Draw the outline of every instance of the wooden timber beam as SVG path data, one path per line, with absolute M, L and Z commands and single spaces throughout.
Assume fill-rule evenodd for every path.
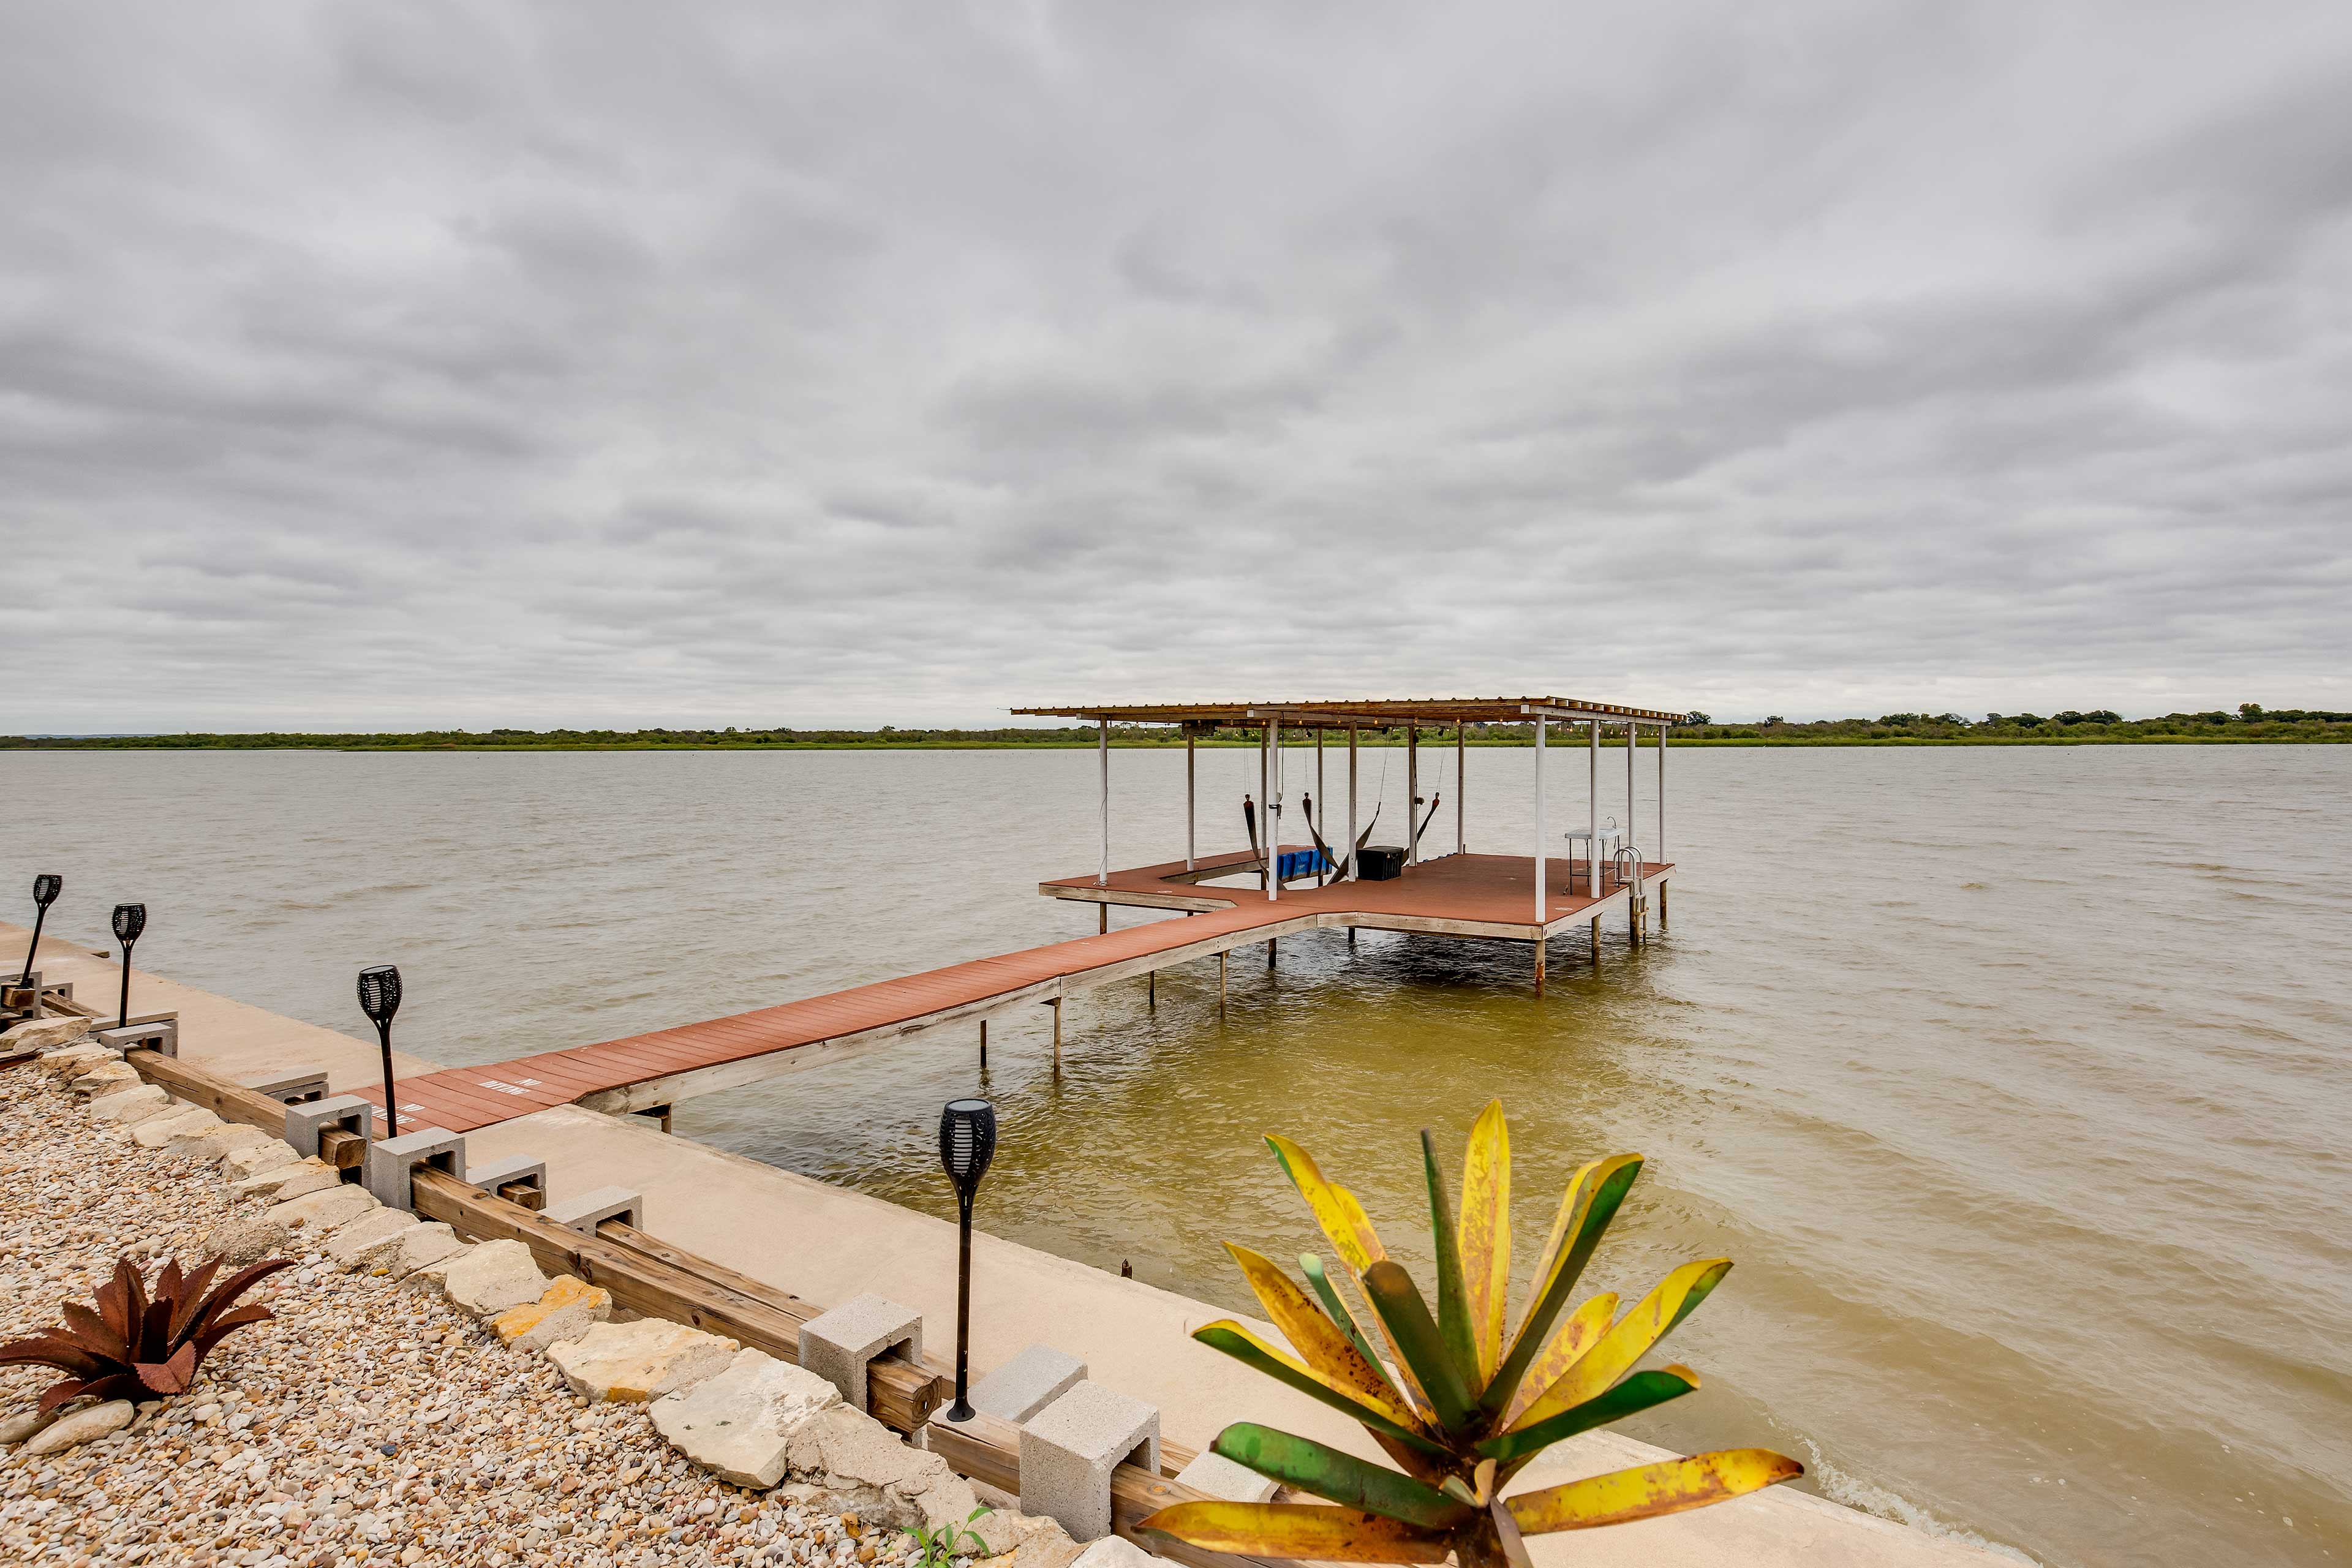
M 554 1222 L 439 1171 L 419 1170 L 412 1181 L 413 1202 L 419 1215 L 446 1222 L 468 1238 L 520 1240 L 544 1269 L 574 1275 L 610 1292 L 616 1304 L 635 1311 L 688 1324 L 797 1363 L 800 1330 L 821 1310 L 795 1296 L 659 1242 L 651 1249 L 636 1244 L 654 1239 L 624 1225 L 591 1235 Z M 901 1432 L 918 1429 L 941 1401 L 941 1367 L 885 1357 L 869 1366 L 870 1414 Z
M 284 1136 L 286 1106 L 273 1098 L 224 1079 L 149 1047 L 141 1047 L 124 1055 L 144 1081 L 163 1089 L 174 1098 L 207 1109 L 226 1121 L 255 1126 L 280 1138 Z M 366 1141 L 341 1128 L 329 1128 L 320 1132 L 320 1158 L 340 1170 L 357 1170 L 363 1161 Z

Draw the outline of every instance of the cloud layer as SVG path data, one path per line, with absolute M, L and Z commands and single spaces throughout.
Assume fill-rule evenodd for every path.
M 1 730 L 988 721 L 1016 700 L 1539 689 L 1725 714 L 2352 702 L 2352 11 L 2324 4 L 1559 6 L 17 6 L 0 63 Z

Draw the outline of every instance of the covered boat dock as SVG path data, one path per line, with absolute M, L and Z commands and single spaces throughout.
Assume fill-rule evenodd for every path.
M 1684 714 L 1553 697 L 1055 706 L 1013 710 L 1019 715 L 1089 720 L 1097 725 L 1101 836 L 1096 873 L 1041 882 L 1041 894 L 1101 905 L 1098 929 L 1106 931 L 1112 904 L 1199 912 L 1234 909 L 1253 900 L 1327 916 L 1346 926 L 1533 943 L 1536 988 L 1544 985 L 1546 939 L 1588 922 L 1597 963 L 1601 920 L 1622 909 L 1633 942 L 1644 938 L 1654 895 L 1661 924 L 1673 866 L 1664 856 L 1666 734 Z M 1111 725 L 1177 726 L 1185 737 L 1184 859 L 1116 871 L 1110 865 Z M 1532 838 L 1526 856 L 1470 852 L 1465 840 L 1470 725 L 1531 725 L 1535 756 Z M 1248 849 L 1201 855 L 1196 745 L 1203 737 L 1254 732 L 1259 752 L 1259 791 L 1244 805 Z M 1405 842 L 1375 854 L 1361 811 L 1360 750 L 1364 735 L 1402 731 L 1407 760 Z M 1547 770 L 1554 725 L 1588 754 L 1586 821 L 1564 833 L 1565 851 L 1555 854 L 1548 814 Z M 1431 731 L 1442 744 L 1450 729 L 1456 782 L 1449 850 L 1431 856 L 1423 847 L 1444 803 L 1421 792 L 1422 733 Z M 1603 728 L 1624 732 L 1626 766 L 1623 826 L 1604 826 Z M 1636 773 L 1643 729 L 1653 731 L 1656 771 L 1654 836 L 1646 846 L 1635 840 Z M 1326 740 L 1344 742 L 1345 816 L 1330 821 Z M 1289 780 L 1298 747 L 1284 745 L 1286 736 L 1313 735 L 1313 785 Z M 1307 842 L 1285 840 L 1282 824 L 1295 799 L 1294 821 Z M 1214 885 L 1238 879 L 1256 884 L 1253 890 Z
M 1601 726 L 1627 731 L 1628 822 L 1642 728 L 1656 731 L 1657 841 L 1663 842 L 1664 732 L 1681 715 L 1542 698 L 1432 701 L 1019 710 L 1023 713 L 1090 719 L 1097 724 L 1104 826 L 1096 872 L 1039 884 L 1043 894 L 1099 905 L 1098 933 L 626 1038 L 552 1050 L 488 1066 L 453 1068 L 401 1079 L 400 1126 L 469 1131 L 566 1103 L 663 1118 L 675 1102 L 849 1058 L 945 1026 L 975 1026 L 984 1065 L 989 1018 L 1042 1005 L 1053 1007 L 1055 1065 L 1060 1067 L 1065 998 L 1135 979 L 1155 986 L 1159 969 L 1215 958 L 1222 1005 L 1229 953 L 1290 935 L 1327 928 L 1363 929 L 1531 943 L 1537 992 L 1542 992 L 1547 939 L 1589 923 L 1597 964 L 1601 919 L 1622 912 L 1634 944 L 1644 940 L 1653 903 L 1662 925 L 1672 864 L 1652 847 L 1622 842 L 1602 827 Z M 1587 824 L 1557 856 L 1538 793 L 1535 840 L 1525 856 L 1469 851 L 1457 784 L 1452 847 L 1442 856 L 1422 852 L 1439 806 L 1433 794 L 1409 842 L 1378 857 L 1359 825 L 1358 751 L 1365 733 L 1402 728 L 1407 739 L 1409 798 L 1418 798 L 1420 731 L 1452 726 L 1459 777 L 1466 776 L 1466 723 L 1534 723 L 1538 780 L 1542 780 L 1553 725 L 1581 727 L 1591 787 Z M 1118 871 L 1109 866 L 1110 726 L 1114 723 L 1181 724 L 1187 743 L 1184 858 Z M 1252 848 L 1201 855 L 1193 748 L 1203 736 L 1239 728 L 1257 732 L 1265 814 L 1251 823 Z M 1348 834 L 1335 848 L 1302 784 L 1296 820 L 1308 841 L 1286 841 L 1278 828 L 1291 797 L 1283 731 L 1315 733 L 1318 771 L 1328 733 L 1345 737 Z M 1191 916 L 1108 929 L 1111 904 Z

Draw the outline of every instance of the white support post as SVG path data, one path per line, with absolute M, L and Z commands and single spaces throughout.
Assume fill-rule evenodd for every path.
M 1324 749 L 1325 729 L 1318 725 L 1315 731 L 1316 759 L 1316 778 L 1315 797 L 1318 804 L 1317 809 L 1319 819 L 1314 824 L 1318 832 L 1328 832 L 1328 796 L 1326 780 Z
M 1658 768 L 1656 809 L 1658 826 L 1656 847 L 1657 860 L 1663 864 L 1665 860 L 1664 846 L 1665 752 L 1668 726 L 1662 724 L 1658 727 L 1657 741 L 1657 761 Z
M 1465 833 L 1466 785 L 1466 721 L 1457 720 L 1457 777 L 1456 855 L 1466 853 L 1466 841 Z
M 1097 887 L 1107 887 L 1110 858 L 1110 825 L 1108 720 L 1098 720 L 1098 753 L 1100 782 L 1100 855 L 1097 880 Z
M 1270 727 L 1263 723 L 1260 728 L 1260 788 L 1258 793 L 1261 824 L 1260 846 L 1261 860 L 1261 888 L 1264 891 L 1270 887 L 1273 874 L 1273 863 L 1269 841 L 1272 831 L 1269 750 L 1268 745 Z
M 1418 865 L 1418 835 L 1417 830 L 1419 796 L 1417 784 L 1417 727 L 1408 722 L 1407 728 L 1408 753 L 1408 806 L 1405 824 L 1408 836 L 1407 865 Z
M 1277 901 L 1281 884 L 1278 826 L 1281 807 L 1279 803 L 1282 783 L 1279 723 L 1277 720 L 1270 722 L 1268 730 L 1271 776 L 1267 787 L 1268 791 L 1265 832 L 1268 875 L 1266 883 L 1269 901 Z
M 1358 880 L 1357 851 L 1356 847 L 1359 835 L 1358 819 L 1358 728 L 1351 723 L 1348 730 L 1348 784 L 1349 787 L 1348 834 L 1346 851 L 1347 879 L 1351 882 Z
M 1600 721 L 1590 721 L 1590 741 L 1588 852 L 1588 892 L 1595 899 L 1600 898 L 1601 889 L 1598 802 L 1598 774 L 1600 738 Z
M 1634 842 L 1636 816 L 1636 765 L 1638 754 L 1638 723 L 1629 722 L 1627 726 L 1627 742 L 1628 762 L 1626 777 L 1628 789 L 1625 840 L 1629 845 Z M 1635 884 L 1638 889 L 1642 879 L 1642 870 L 1638 855 L 1635 866 Z
M 1546 857 L 1548 828 L 1545 765 L 1548 720 L 1539 715 L 1537 721 L 1535 742 L 1535 845 L 1534 854 L 1535 890 L 1535 921 L 1539 929 L 1547 920 Z M 1543 940 L 1538 930 L 1538 942 Z
M 1196 816 L 1197 796 L 1195 760 L 1195 736 L 1188 727 L 1185 734 L 1186 758 L 1187 843 L 1185 862 L 1187 872 L 1196 869 Z

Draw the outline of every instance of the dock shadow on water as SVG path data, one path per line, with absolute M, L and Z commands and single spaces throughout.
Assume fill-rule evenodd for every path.
M 2345 1224 L 2352 1014 L 2336 977 L 2352 932 L 2352 750 L 2123 748 L 1677 752 L 1673 766 L 1673 930 L 1638 952 L 1609 923 L 1596 971 L 1580 929 L 1552 942 L 1548 994 L 1533 995 L 1528 948 L 1324 931 L 1234 952 L 1221 1019 L 1213 959 L 1116 986 L 1072 1000 L 1057 1080 L 1047 1010 L 993 1024 L 985 1079 L 971 1026 L 946 1027 L 889 1051 L 680 1107 L 679 1132 L 943 1215 L 952 1211 L 932 1143 L 940 1104 L 980 1088 L 999 1103 L 1004 1130 L 980 1215 L 997 1234 L 1240 1310 L 1251 1305 L 1222 1241 L 1286 1256 L 1323 1246 L 1260 1140 L 1284 1131 L 1360 1194 L 1391 1247 L 1429 1278 L 1415 1131 L 1428 1125 L 1452 1158 L 1483 1102 L 1500 1095 L 1512 1117 L 1517 1274 L 1530 1268 L 1568 1173 L 1591 1156 L 1638 1149 L 1651 1163 L 1591 1277 L 1593 1288 L 1642 1288 L 1676 1260 L 1721 1254 L 1738 1267 L 1670 1345 L 1707 1384 L 1633 1431 L 1681 1447 L 1760 1443 L 1809 1458 L 1831 1496 L 2064 1564 L 2352 1563 L 2352 1231 Z M 0 758 L 22 845 L 58 846 L 85 879 L 151 903 L 142 959 L 179 979 L 348 1031 L 352 964 L 396 957 L 412 981 L 407 1045 L 456 1064 L 611 1038 L 1091 931 L 1094 910 L 1037 898 L 1035 883 L 1093 863 L 1092 754 L 16 755 Z M 1115 864 L 1181 852 L 1181 755 L 1114 755 Z M 1524 851 L 1528 753 L 1477 751 L 1469 761 L 1471 847 Z M 1238 796 L 1253 755 L 1202 753 L 1203 824 Z M 1555 777 L 1554 822 L 1581 816 L 1582 777 Z

